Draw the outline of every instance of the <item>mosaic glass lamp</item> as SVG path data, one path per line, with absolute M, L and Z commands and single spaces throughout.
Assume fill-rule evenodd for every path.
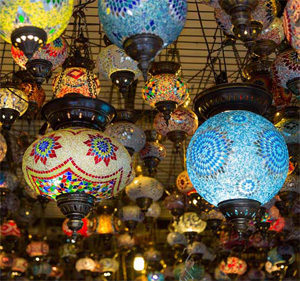
M 260 205 L 269 202 L 282 187 L 287 175 L 289 163 L 288 151 L 284 140 L 273 124 L 261 116 L 247 111 L 234 110 L 221 113 L 212 117 L 200 126 L 192 138 L 187 150 L 187 169 L 192 183 L 197 191 L 205 200 L 219 208 L 226 218 L 233 222 L 239 231 L 243 232 L 247 227 L 246 222 L 256 216 Z
M 176 232 L 170 232 L 167 236 L 167 243 L 171 246 L 173 247 L 177 245 L 187 246 L 187 241 L 185 237 L 182 233 Z
M 146 141 L 146 136 L 143 130 L 139 126 L 135 125 L 136 114 L 134 111 L 126 110 L 119 110 L 116 118 L 114 123 L 108 126 L 105 132 L 109 135 L 113 137 L 125 146 L 125 147 L 131 156 L 136 152 L 140 152 L 145 145 Z
M 12 271 L 15 272 L 20 272 L 25 273 L 28 267 L 28 261 L 26 259 L 19 257 L 15 257 L 13 260 Z
M 95 267 L 95 261 L 93 259 L 86 257 L 84 258 L 82 258 L 78 260 L 77 261 L 75 265 L 75 267 L 78 272 L 83 271 L 93 271 Z
M 108 277 L 115 273 L 119 268 L 119 264 L 118 261 L 112 258 L 101 258 L 99 262 L 101 270 L 101 271 L 105 277 Z M 106 273 L 110 273 L 110 275 L 108 274 L 104 274 Z
M 185 199 L 183 195 L 181 193 L 177 192 L 173 192 L 165 198 L 164 202 L 164 206 L 170 211 L 173 216 L 178 218 L 180 216 L 184 213 L 185 205 Z
M 235 278 L 238 276 L 243 275 L 247 270 L 247 263 L 243 260 L 233 256 L 229 256 L 226 261 L 223 260 L 220 264 L 219 266 L 219 270 L 226 274 L 226 275 L 230 277 L 230 279 Z
M 7 144 L 5 139 L 3 135 L 0 132 L 0 162 L 2 162 L 6 155 L 7 149 Z
M 138 223 L 144 220 L 144 214 L 140 208 L 138 206 L 134 205 L 127 205 L 122 207 L 120 216 L 121 218 L 121 219 L 129 230 L 130 233 L 132 234 L 133 231 L 136 227 Z
M 32 241 L 27 245 L 26 250 L 27 254 L 31 257 L 37 257 L 46 256 L 49 252 L 49 245 L 44 241 Z
M 113 218 L 111 214 L 100 214 L 96 219 L 96 228 L 95 232 L 102 235 L 109 235 L 109 236 L 115 233 L 116 231 L 114 225 L 114 223 Z
M 157 201 L 162 197 L 164 190 L 164 188 L 160 182 L 154 178 L 140 175 L 141 176 L 136 177 L 129 185 L 127 185 L 125 190 L 127 195 L 131 200 L 136 201 L 137 205 L 142 209 L 142 211 L 146 212 L 152 203 L 153 201 Z
M 35 1 L 27 0 L 18 1 L 6 0 L 1 2 L 0 7 L 0 35 L 3 39 L 17 48 L 23 51 L 27 58 L 30 59 L 38 48 L 57 39 L 60 36 L 67 26 L 73 10 L 73 0 L 65 0 L 57 2 L 54 1 L 42 0 Z
M 121 234 L 117 236 L 117 243 L 119 247 L 130 249 L 131 248 L 135 245 L 135 241 L 134 237 L 131 236 L 127 233 L 123 233 L 125 234 Z
M 18 117 L 22 116 L 26 111 L 28 107 L 28 98 L 25 92 L 19 89 L 15 84 L 11 83 L 5 83 L 0 86 L 0 122 L 4 127 L 9 129 Z
M 86 97 L 93 98 L 97 98 L 100 92 L 100 82 L 97 76 L 93 72 L 93 71 L 87 68 L 74 66 L 75 67 L 69 67 L 65 69 L 54 77 L 53 82 L 53 92 L 56 98 L 61 98 L 69 94 L 78 94 Z
M 291 91 L 298 97 L 300 94 L 300 59 L 298 56 L 297 52 L 292 49 L 290 49 L 279 54 L 273 62 L 272 67 L 272 72 L 273 78 L 277 84 L 285 88 L 287 88 Z
M 77 198 L 82 204 L 84 211 L 80 214 L 75 210 L 75 214 L 71 213 L 69 217 L 69 226 L 72 230 L 72 223 L 76 224 L 81 227 L 82 223 L 81 219 L 86 215 L 94 201 L 111 197 L 124 188 L 129 181 L 131 174 L 131 157 L 123 146 L 118 142 L 107 135 L 96 130 L 84 128 L 69 128 L 58 130 L 47 134 L 33 143 L 26 151 L 23 158 L 23 172 L 28 185 L 39 194 L 48 197 L 49 199 L 56 200 L 63 213 L 67 215 L 71 202 Z
M 153 108 L 155 108 L 159 111 L 162 112 L 167 124 L 171 116 L 170 115 L 173 110 L 179 105 L 183 104 L 188 97 L 189 97 L 187 84 L 179 77 L 174 74 L 164 73 L 152 76 L 146 83 L 142 90 L 143 99 Z
M 283 23 L 285 35 L 287 40 L 299 55 L 300 55 L 300 46 L 299 23 L 298 25 L 300 14 L 299 16 L 300 3 L 296 0 L 288 0 L 283 13 Z
M 165 280 L 164 275 L 164 274 L 158 271 L 152 271 L 148 273 L 147 276 L 147 280 L 150 281 L 163 281 Z
M 51 75 L 51 70 L 54 70 L 62 65 L 68 55 L 68 47 L 66 41 L 61 37 L 52 42 L 45 45 L 36 51 L 29 61 L 23 52 L 23 51 L 12 46 L 11 50 L 12 56 L 14 60 L 18 65 L 24 69 L 27 69 L 29 73 L 33 76 L 38 84 L 42 84 L 45 79 L 49 79 Z
M 172 112 L 167 124 L 164 118 L 163 113 L 159 113 L 155 116 L 153 125 L 157 132 L 163 136 L 167 136 L 173 142 L 179 146 L 186 138 L 188 136 L 192 136 L 198 127 L 198 118 L 196 114 L 191 110 L 184 107 L 179 107 Z
M 13 173 L 2 169 L 0 172 L 0 189 L 2 194 L 2 192 L 7 193 L 13 191 L 17 188 L 18 184 L 18 180 L 17 176 Z
M 102 49 L 99 55 L 98 63 L 99 73 L 103 75 L 107 79 L 111 79 L 114 85 L 115 85 L 119 88 L 121 93 L 126 92 L 133 81 L 139 77 L 141 73 L 138 67 L 138 63 L 128 56 L 123 49 L 118 48 L 116 45 L 111 44 L 106 47 Z
M 186 170 L 183 170 L 177 177 L 176 182 L 176 186 L 178 190 L 182 193 L 187 193 L 193 190 L 194 188 L 189 178 L 188 173 Z
M 187 10 L 187 0 L 176 1 L 172 0 L 155 0 L 151 1 L 113 0 L 101 0 L 98 5 L 99 9 L 99 17 L 104 30 L 110 41 L 119 47 L 124 49 L 127 54 L 133 59 L 139 62 L 138 66 L 143 73 L 145 81 L 147 80 L 147 73 L 149 64 L 160 50 L 173 42 L 178 37 L 182 30 L 185 23 Z
M 2 224 L 0 230 L 1 235 L 2 237 L 9 236 L 21 237 L 21 232 L 16 223 L 14 220 L 8 220 L 8 221 Z
M 45 261 L 41 261 L 43 262 L 35 263 L 31 266 L 31 270 L 34 277 L 35 276 L 36 279 L 41 280 L 46 280 L 46 279 L 51 273 L 52 269 L 51 265 L 47 262 Z
M 142 150 L 141 150 L 139 154 L 141 159 L 144 163 L 148 170 L 150 175 L 154 174 L 156 171 L 156 169 L 162 159 L 163 160 L 166 156 L 166 149 L 163 145 L 159 143 L 159 141 L 161 137 L 156 131 L 157 130 L 147 130 L 145 131 L 146 137 L 146 143 Z

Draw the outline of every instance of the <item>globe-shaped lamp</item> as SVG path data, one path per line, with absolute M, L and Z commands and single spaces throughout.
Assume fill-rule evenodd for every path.
M 78 272 L 83 271 L 93 271 L 95 266 L 95 261 L 93 259 L 86 257 L 84 258 L 80 258 L 82 259 L 77 260 L 75 267 Z
M 54 40 L 54 41 L 43 46 L 34 53 L 33 57 L 29 61 L 23 51 L 12 46 L 11 50 L 12 56 L 15 62 L 21 67 L 28 70 L 29 73 L 34 77 L 36 82 L 40 85 L 47 77 L 48 80 L 51 75 L 51 70 L 54 70 L 62 65 L 68 55 L 68 47 L 66 41 L 61 37 Z
M 227 258 L 226 263 L 224 260 L 220 263 L 219 267 L 220 271 L 224 272 L 226 274 L 231 277 L 242 275 L 246 272 L 247 268 L 247 265 L 245 261 L 236 257 L 232 256 L 231 256 Z
M 72 224 L 76 224 L 78 229 L 80 228 L 82 223 L 81 219 L 86 216 L 95 199 L 97 200 L 111 197 L 124 188 L 129 182 L 131 175 L 131 158 L 127 151 L 121 144 L 105 134 L 92 129 L 82 128 L 70 128 L 68 129 L 61 129 L 47 134 L 36 141 L 26 150 L 23 159 L 23 172 L 28 185 L 39 194 L 48 197 L 49 199 L 56 200 L 63 213 L 70 219 L 69 226 L 73 231 Z M 76 206 L 80 201 L 83 211 L 79 214 Z M 73 207 L 69 204 L 79 200 Z M 74 210 L 70 213 L 70 209 Z
M 187 10 L 187 1 L 183 0 L 177 1 L 170 0 L 138 1 L 126 0 L 124 1 L 102 0 L 98 2 L 99 12 L 99 17 L 104 30 L 110 41 L 119 47 L 124 49 L 127 54 L 133 59 L 139 62 L 138 66 L 142 71 L 146 82 L 147 74 L 149 63 L 162 48 L 172 43 L 179 35 L 185 23 Z
M 159 181 L 154 178 L 140 175 L 140 176 L 136 177 L 128 186 L 127 185 L 125 190 L 127 195 L 131 200 L 136 201 L 137 205 L 142 209 L 142 211 L 146 212 L 152 203 L 153 201 L 157 201 L 162 197 L 164 190 L 163 186 L 162 185 Z
M 27 245 L 26 251 L 29 256 L 32 257 L 37 257 L 46 256 L 49 252 L 49 246 L 46 242 L 42 241 L 32 241 L 31 243 Z
M 126 248 L 131 248 L 135 245 L 135 241 L 134 237 L 131 236 L 127 233 L 123 233 L 125 234 L 120 234 L 117 238 L 117 243 L 119 247 Z
M 159 203 L 157 202 L 153 202 L 150 206 L 145 214 L 146 217 L 154 218 L 155 219 L 159 217 L 161 213 L 161 208 Z
M 100 82 L 96 75 L 90 69 L 82 67 L 68 67 L 54 77 L 53 82 L 53 91 L 56 98 L 61 98 L 69 94 L 78 94 L 86 97 L 95 98 L 99 95 L 100 91 Z
M 108 272 L 115 273 L 119 268 L 119 262 L 112 258 L 101 258 L 99 262 L 101 268 L 101 272 L 106 273 L 104 272 Z
M 0 86 L 0 121 L 4 127 L 9 129 L 18 117 L 22 116 L 26 111 L 28 107 L 28 98 L 26 94 L 26 93 L 21 90 L 16 86 L 12 84 L 6 84 Z
M 269 121 L 259 115 L 246 111 L 237 110 L 224 112 L 216 115 L 209 119 L 200 126 L 191 140 L 187 152 L 187 169 L 191 180 L 198 193 L 208 202 L 220 208 L 225 217 L 232 221 L 241 232 L 245 229 L 245 220 L 254 218 L 259 208 L 260 204 L 264 204 L 273 198 L 281 188 L 287 175 L 289 162 L 288 151 L 283 137 Z
M 164 73 L 162 74 L 154 75 L 149 79 L 145 85 L 142 90 L 143 99 L 152 107 L 158 109 L 158 111 L 162 112 L 167 124 L 171 116 L 170 115 L 173 110 L 179 105 L 183 104 L 188 97 L 189 96 L 187 84 L 179 77 L 174 74 Z
M 181 193 L 177 192 L 173 192 L 165 198 L 164 203 L 165 207 L 169 210 L 174 217 L 178 217 L 184 213 L 185 205 L 185 199 L 183 195 Z
M 43 261 L 44 262 L 35 263 L 32 265 L 31 270 L 33 275 L 39 280 L 45 280 L 51 273 L 52 269 L 51 265 L 47 262 Z
M 123 144 L 128 151 L 131 156 L 135 152 L 139 152 L 145 145 L 146 141 L 146 137 L 144 131 L 136 125 L 134 123 L 126 121 L 120 121 L 112 124 L 108 126 L 105 132 L 117 140 L 122 144 Z
M 67 26 L 72 13 L 73 5 L 73 0 L 60 1 L 59 3 L 51 1 L 41 0 L 37 1 L 25 0 L 21 2 L 19 1 L 9 1 L 7 0 L 0 3 L 0 34 L 3 39 L 17 48 L 21 49 L 29 59 L 30 59 L 36 50 L 40 47 L 57 39 L 65 29 Z
M 99 69 L 99 73 L 103 75 L 107 79 L 111 79 L 114 85 L 118 87 L 122 93 L 127 91 L 129 86 L 131 85 L 134 80 L 138 78 L 142 74 L 138 68 L 137 62 L 135 61 L 126 54 L 124 50 L 119 48 L 115 45 L 112 44 L 102 49 L 99 55 L 98 64 Z
M 8 220 L 8 221 L 2 224 L 0 228 L 0 232 L 2 237 L 9 236 L 21 237 L 21 232 L 16 223 L 14 220 Z
M 28 267 L 28 263 L 26 259 L 20 257 L 16 257 L 13 259 L 12 270 L 13 271 L 18 272 L 22 272 L 22 273 L 26 272 L 26 271 Z
M 167 124 L 162 113 L 158 113 L 155 117 L 153 126 L 160 135 L 167 136 L 172 141 L 177 144 L 179 144 L 186 139 L 187 136 L 192 136 L 198 127 L 198 118 L 196 114 L 192 111 L 184 107 L 179 107 L 173 111 L 169 120 Z
M 134 205 L 126 205 L 128 206 L 123 206 L 121 210 L 121 219 L 129 230 L 131 232 L 134 230 L 139 222 L 143 221 L 144 217 L 144 215 L 142 211 L 138 206 Z
M 111 214 L 100 214 L 96 219 L 96 228 L 95 232 L 102 235 L 111 235 L 115 233 L 115 229 L 113 221 L 113 218 Z
M 300 94 L 300 59 L 297 54 L 292 48 L 279 54 L 273 62 L 272 67 L 272 72 L 273 78 L 277 84 L 285 88 L 287 88 L 291 91 L 298 97 Z
M 185 246 L 187 245 L 187 241 L 185 237 L 182 233 L 176 232 L 170 232 L 167 236 L 167 241 L 170 246 L 182 245 Z

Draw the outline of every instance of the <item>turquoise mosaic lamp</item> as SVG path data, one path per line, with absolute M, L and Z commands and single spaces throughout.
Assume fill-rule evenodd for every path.
M 224 111 L 210 118 L 200 126 L 192 138 L 187 150 L 187 169 L 191 182 L 199 194 L 210 203 L 218 207 L 227 219 L 232 222 L 241 233 L 247 229 L 247 221 L 255 217 L 260 207 L 274 197 L 283 185 L 288 172 L 289 160 L 288 150 L 283 137 L 276 129 L 273 124 L 261 116 L 251 112 L 242 110 Z
M 99 17 L 105 32 L 111 42 L 124 50 L 130 57 L 139 62 L 138 66 L 142 70 L 145 80 L 147 80 L 147 74 L 149 63 L 161 49 L 174 42 L 181 32 L 185 24 L 187 9 L 187 1 L 185 0 L 121 0 L 99 0 L 98 9 L 99 7 Z

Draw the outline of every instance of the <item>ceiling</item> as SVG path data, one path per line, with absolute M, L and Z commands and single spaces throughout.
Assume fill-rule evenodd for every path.
M 230 82 L 241 78 L 237 61 L 242 63 L 247 53 L 247 49 L 243 46 L 242 42 L 236 42 L 236 52 L 233 51 L 233 47 L 220 48 L 222 43 L 226 38 L 217 26 L 214 16 L 213 8 L 200 4 L 196 1 L 188 1 L 188 12 L 186 24 L 182 32 L 177 41 L 177 45 L 178 57 L 175 59 L 181 63 L 182 76 L 189 86 L 191 101 L 200 92 L 204 89 L 214 85 L 214 75 L 219 74 L 219 63 L 222 70 L 226 70 Z M 172 143 L 165 139 L 163 142 L 167 150 L 167 157 L 160 163 L 157 175 L 157 179 L 167 187 L 173 186 L 177 174 L 183 169 L 182 158 L 174 154 L 175 151 Z M 85 10 L 93 59 L 96 60 L 99 53 L 104 46 L 102 29 L 99 21 L 97 7 L 97 0 L 87 6 Z M 118 109 L 122 108 L 123 104 L 121 96 L 116 87 L 109 81 L 100 76 L 101 86 L 101 92 L 99 98 L 109 102 Z M 25 120 L 18 120 L 10 132 L 12 139 L 16 138 L 22 131 L 26 131 L 32 136 L 36 136 L 43 122 L 40 120 L 33 120 L 30 124 Z M 14 66 L 10 51 L 10 45 L 0 39 L 0 54 L 3 54 L 1 76 L 12 71 L 19 68 Z M 141 110 L 149 110 L 150 108 L 143 100 L 140 93 L 144 83 L 142 80 L 138 82 L 135 104 L 135 108 Z M 60 217 L 62 216 L 55 204 L 49 204 L 46 213 L 46 217 Z M 51 79 L 43 85 L 48 100 L 52 99 L 52 79 L 60 69 L 58 69 L 53 74 Z M 72 32 L 73 20 L 72 18 L 64 35 L 68 42 Z M 170 49 L 163 50 L 156 60 L 165 60 L 167 56 L 170 56 Z M 144 124 L 148 129 L 152 127 L 150 124 Z M 96 67 L 95 73 L 99 73 Z M 17 173 L 21 176 L 21 170 Z M 217 72 L 211 70 L 215 68 Z M 208 58 L 211 53 L 211 59 Z

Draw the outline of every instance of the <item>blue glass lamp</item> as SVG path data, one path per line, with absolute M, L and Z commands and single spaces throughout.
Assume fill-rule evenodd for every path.
M 192 183 L 200 195 L 210 203 L 218 207 L 227 219 L 232 222 L 241 233 L 247 228 L 246 224 L 247 220 L 254 218 L 261 204 L 268 202 L 282 187 L 287 175 L 289 159 L 287 147 L 282 136 L 276 129 L 271 122 L 260 116 L 251 112 L 240 110 L 221 112 L 209 119 L 200 126 L 192 138 L 187 150 L 187 170 Z
M 179 35 L 185 23 L 187 10 L 187 1 L 185 0 L 106 0 L 99 0 L 99 17 L 104 30 L 110 41 L 119 47 L 124 49 L 129 56 L 139 62 L 139 67 L 143 72 L 145 80 L 147 79 L 147 72 L 150 61 L 154 59 L 159 50 L 175 41 Z

